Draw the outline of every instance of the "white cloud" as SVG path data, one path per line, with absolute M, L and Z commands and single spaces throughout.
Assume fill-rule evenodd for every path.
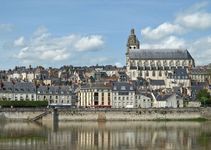
M 11 24 L 0 24 L 0 32 L 11 32 L 13 30 L 14 26 Z
M 46 33 L 48 33 L 48 29 L 44 26 L 41 26 L 36 29 L 36 30 L 33 34 L 34 36 L 38 36 L 42 35 Z
M 25 40 L 23 36 L 20 37 L 14 41 L 14 46 L 24 46 L 25 44 Z
M 204 37 L 199 39 L 194 42 L 190 42 L 189 44 L 190 46 L 189 50 L 190 48 L 191 53 L 195 59 L 196 63 L 197 64 L 201 64 L 199 65 L 211 63 L 211 36 L 207 36 L 209 37 Z
M 179 48 L 186 48 L 186 43 L 184 39 L 179 38 L 175 36 L 168 36 L 170 37 L 166 37 L 158 41 L 150 42 L 148 43 L 146 42 L 140 46 L 143 48 L 156 48 L 154 49 L 167 48 L 173 49 L 176 48 L 174 49 Z
M 124 66 L 121 62 L 117 62 L 116 61 L 115 66 L 120 67 Z
M 177 23 L 182 25 L 188 28 L 199 29 L 204 29 L 211 28 L 211 13 L 201 12 L 197 12 L 193 13 L 181 14 L 177 16 L 176 21 Z
M 173 24 L 166 22 L 153 29 L 151 27 L 147 27 L 145 28 L 141 31 L 143 38 L 154 40 L 160 39 L 169 35 L 174 34 L 180 34 L 184 32 L 184 29 L 180 26 L 176 24 Z
M 67 60 L 71 56 L 81 52 L 82 51 L 88 51 L 99 50 L 103 46 L 104 42 L 102 39 L 102 36 L 98 35 L 94 35 L 84 36 L 71 34 L 66 36 L 56 37 L 51 35 L 46 28 L 42 27 L 37 29 L 29 40 L 27 40 L 23 37 L 17 38 L 14 42 L 14 44 L 19 50 L 18 54 L 13 57 L 20 59 L 23 62 L 38 63 L 47 62 L 62 61 Z M 21 45 L 22 47 L 23 48 L 19 49 Z
M 78 51 L 85 51 L 94 50 L 99 48 L 100 45 L 101 47 L 104 43 L 103 39 L 102 41 L 102 36 L 97 35 L 93 35 L 91 36 L 83 37 L 79 40 L 76 42 L 75 47 Z

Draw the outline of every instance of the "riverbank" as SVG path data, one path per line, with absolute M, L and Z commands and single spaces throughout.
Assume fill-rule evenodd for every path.
M 17 120 L 50 121 L 56 120 L 61 121 L 142 121 L 153 120 L 157 121 L 164 120 L 164 121 L 175 120 L 211 120 L 211 108 L 192 108 L 164 109 L 108 109 L 55 109 L 18 109 L 12 108 L 14 109 L 0 109 L 0 119 L 13 120 Z

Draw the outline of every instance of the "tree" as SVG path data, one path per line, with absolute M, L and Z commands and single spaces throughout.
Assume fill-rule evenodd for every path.
M 207 89 L 203 89 L 201 90 L 197 93 L 196 98 L 200 101 L 203 106 L 211 106 L 211 98 L 210 94 Z

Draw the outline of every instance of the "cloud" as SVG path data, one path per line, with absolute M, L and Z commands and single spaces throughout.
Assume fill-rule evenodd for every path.
M 149 43 L 146 42 L 140 46 L 143 48 L 147 48 L 145 49 L 152 48 L 157 49 L 168 48 L 166 49 L 171 48 L 169 49 L 185 48 L 186 46 L 186 41 L 183 39 L 179 38 L 175 36 L 170 36 L 166 37 L 158 41 L 149 42 Z
M 176 48 L 188 49 L 195 60 L 196 64 L 201 64 L 199 65 L 211 63 L 210 62 L 211 54 L 211 36 L 209 33 L 207 37 L 203 37 L 203 33 L 194 39 L 191 37 L 192 33 L 196 31 L 196 30 L 200 31 L 211 28 L 211 13 L 206 10 L 206 6 L 207 7 L 209 3 L 207 2 L 200 2 L 202 3 L 197 3 L 188 8 L 184 11 L 179 13 L 173 18 L 172 22 L 167 22 L 161 23 L 161 24 L 154 28 L 148 27 L 144 28 L 141 32 L 143 37 L 143 42 L 142 40 L 141 48 Z M 184 37 L 190 37 L 192 38 L 181 38 L 181 34 L 182 35 L 186 34 L 188 35 Z
M 121 62 L 117 62 L 116 61 L 115 66 L 119 67 L 123 67 L 124 66 Z
M 189 43 L 190 47 L 191 53 L 195 59 L 196 63 L 202 65 L 202 64 L 206 64 L 211 63 L 210 59 L 211 57 L 211 34 L 210 36 L 204 37 L 199 39 L 194 42 L 191 42 Z
M 207 2 L 200 2 L 202 3 L 197 3 L 188 8 L 184 11 L 177 14 L 175 18 L 174 18 L 172 22 L 166 22 L 162 23 L 156 27 L 155 28 L 147 27 L 141 30 L 141 33 L 144 39 L 149 40 L 161 40 L 169 36 L 173 36 L 186 34 L 195 30 L 196 29 L 201 29 L 199 30 L 211 28 L 211 13 L 209 12 L 207 12 L 206 7 L 207 7 L 209 3 Z
M 34 36 L 38 36 L 42 35 L 46 33 L 48 33 L 48 29 L 44 26 L 41 26 L 36 29 L 36 30 L 33 34 Z
M 153 29 L 151 27 L 147 27 L 145 28 L 141 31 L 143 38 L 154 40 L 156 40 L 167 36 L 173 34 L 180 34 L 184 32 L 184 30 L 180 25 L 168 23 L 169 22 L 166 22 Z
M 14 41 L 14 46 L 24 46 L 25 45 L 25 41 L 23 36 L 20 37 Z
M 80 40 L 79 39 L 75 45 L 75 48 L 79 51 L 87 51 L 92 50 L 99 49 L 99 46 L 102 46 L 104 43 L 103 39 L 102 41 L 102 36 L 96 35 L 91 35 L 93 36 L 82 37 Z
M 14 26 L 11 24 L 0 24 L 0 32 L 11 32 L 13 30 Z
M 209 3 L 207 2 L 200 2 L 195 4 L 188 9 L 183 12 L 180 12 L 176 17 L 175 22 L 187 28 L 192 29 L 204 29 L 211 28 L 211 13 L 209 12 L 207 12 L 206 8 L 208 7 Z
M 178 23 L 186 27 L 186 28 L 199 29 L 204 29 L 211 28 L 211 13 L 201 12 L 194 12 L 196 13 L 186 14 L 181 14 L 177 16 L 176 21 Z
M 47 28 L 43 27 L 39 27 L 33 34 L 32 37 L 28 40 L 27 41 L 25 37 L 20 37 L 14 41 L 14 44 L 18 50 L 18 52 L 14 57 L 20 60 L 24 63 L 39 63 L 46 62 L 63 61 L 69 59 L 71 56 L 76 55 L 81 52 L 87 51 L 100 50 L 102 47 L 104 43 L 102 36 L 98 35 L 92 35 L 84 36 L 72 34 L 66 36 L 62 36 L 58 37 L 54 36 L 48 32 Z M 19 47 L 22 46 L 21 48 Z

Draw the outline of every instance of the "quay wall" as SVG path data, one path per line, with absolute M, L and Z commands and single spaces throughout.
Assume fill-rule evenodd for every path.
M 56 110 L 56 112 L 59 121 L 114 121 L 128 121 L 151 120 L 181 120 L 190 119 L 205 118 L 209 120 L 211 120 L 211 108 L 182 108 L 178 109 L 109 109 L 91 109 L 93 110 L 85 109 L 60 109 Z M 0 119 L 15 120 L 30 120 L 42 114 L 47 111 L 50 112 L 46 115 L 44 116 L 39 120 L 44 121 L 52 121 L 54 117 L 53 116 L 55 113 L 53 113 L 54 109 L 0 109 Z

